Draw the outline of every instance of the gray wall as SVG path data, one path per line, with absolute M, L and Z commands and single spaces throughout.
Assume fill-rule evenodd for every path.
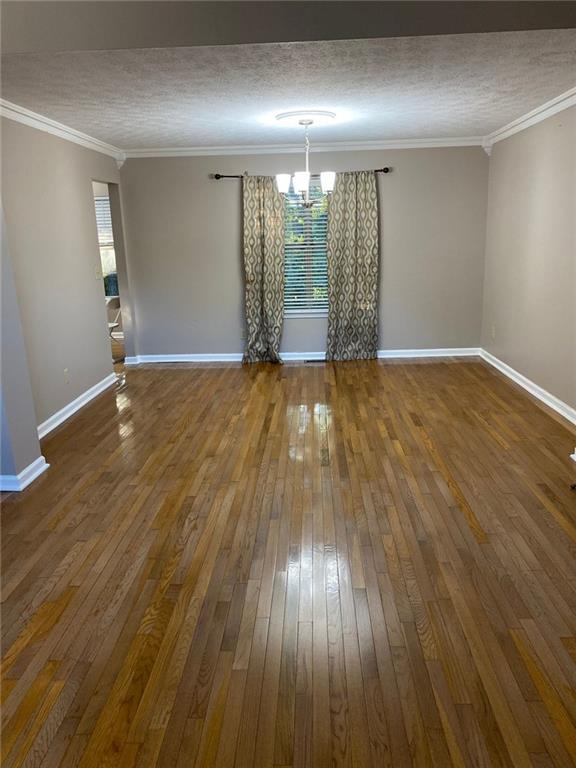
M 112 358 L 107 330 L 103 283 L 99 273 L 99 256 L 91 179 L 118 183 L 120 175 L 112 158 L 7 119 L 2 119 L 2 191 L 8 243 L 12 259 L 38 423 L 42 422 L 112 372 Z
M 0 236 L 1 270 L 0 277 L 1 299 L 1 347 L 0 368 L 1 420 L 0 475 L 17 475 L 41 456 L 36 425 L 35 412 L 28 363 L 10 254 L 7 244 L 3 212 L 0 212 Z
M 534 126 L 496 144 L 490 161 L 486 250 L 486 263 L 482 341 L 485 349 L 571 406 L 576 404 L 576 107 L 563 111 Z
M 228 353 L 242 351 L 241 207 L 240 186 L 237 180 L 212 181 L 211 172 L 267 174 L 298 169 L 304 160 L 300 154 L 129 159 L 122 169 L 122 189 L 132 297 L 138 334 L 136 348 L 138 354 Z M 363 169 L 392 165 L 393 173 L 380 177 L 381 221 L 380 348 L 477 347 L 480 340 L 488 159 L 481 148 L 467 148 L 324 153 L 312 154 L 313 171 Z M 290 319 L 285 322 L 282 350 L 298 353 L 325 350 L 326 319 Z
M 394 172 L 380 177 L 381 221 L 380 349 L 481 346 L 569 404 L 576 406 L 576 108 L 572 108 L 495 145 L 490 163 L 480 148 L 465 148 L 312 154 L 313 170 L 363 169 L 391 165 Z M 41 423 L 112 371 L 99 259 L 91 181 L 120 182 L 113 159 L 6 119 L 2 121 L 2 182 L 8 244 L 11 253 L 37 422 Z M 135 346 L 128 354 L 226 353 L 242 351 L 241 203 L 239 183 L 234 180 L 215 182 L 208 177 L 212 172 L 272 174 L 301 166 L 299 154 L 128 160 L 122 170 L 122 198 L 130 284 L 126 289 Z M 323 352 L 325 345 L 326 319 L 287 319 L 282 346 L 284 352 Z M 25 448 L 20 463 L 36 458 Z M 118 187 L 111 187 L 119 211 Z M 118 233 L 123 253 L 124 236 Z

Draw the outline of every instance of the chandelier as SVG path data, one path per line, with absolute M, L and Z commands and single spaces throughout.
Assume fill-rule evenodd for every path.
M 276 182 L 278 191 L 283 194 L 287 194 L 292 184 L 294 193 L 302 195 L 302 204 L 306 207 L 312 207 L 315 203 L 310 198 L 310 173 L 309 160 L 310 148 L 309 129 L 314 123 L 314 118 L 329 119 L 335 118 L 335 113 L 317 110 L 311 111 L 286 112 L 276 115 L 276 120 L 297 122 L 304 130 L 305 171 L 297 171 L 292 174 L 288 173 L 280 173 L 276 175 Z M 334 188 L 336 174 L 332 171 L 324 171 L 319 174 L 323 194 L 331 194 Z

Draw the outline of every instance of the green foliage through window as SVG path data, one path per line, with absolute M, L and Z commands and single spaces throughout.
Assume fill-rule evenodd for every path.
M 322 194 L 319 177 L 312 177 L 310 184 L 310 199 L 316 202 L 312 208 L 306 208 L 302 203 L 302 197 L 291 190 L 285 197 L 285 276 L 284 307 L 286 313 L 317 311 L 326 311 L 328 307 L 326 245 L 327 211 L 327 197 Z

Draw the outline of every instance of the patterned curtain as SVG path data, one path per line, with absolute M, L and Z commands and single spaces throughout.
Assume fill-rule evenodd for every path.
M 279 352 L 283 320 L 284 290 L 284 201 L 272 177 L 246 176 L 243 180 L 243 250 L 245 277 L 246 344 L 243 362 L 250 363 L 263 361 L 281 362 Z
M 326 360 L 346 360 L 375 358 L 377 354 L 378 329 L 379 222 L 376 174 L 371 171 L 337 173 L 334 191 L 329 201 L 327 239 L 328 292 L 329 302 L 327 348 Z

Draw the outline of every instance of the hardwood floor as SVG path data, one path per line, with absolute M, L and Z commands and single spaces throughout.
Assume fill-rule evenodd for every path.
M 124 386 L 104 394 L 42 443 L 51 469 L 27 491 L 3 498 L 3 766 L 58 766 L 187 767 L 408 766 L 570 766 L 576 764 L 576 495 L 569 490 L 576 468 L 569 458 L 575 443 L 574 432 L 480 362 L 368 362 L 298 366 L 159 366 L 128 370 Z
M 125 355 L 124 342 L 123 338 L 119 339 L 117 338 L 111 337 L 110 344 L 111 342 L 111 351 L 113 362 L 116 364 L 120 364 L 124 362 Z

